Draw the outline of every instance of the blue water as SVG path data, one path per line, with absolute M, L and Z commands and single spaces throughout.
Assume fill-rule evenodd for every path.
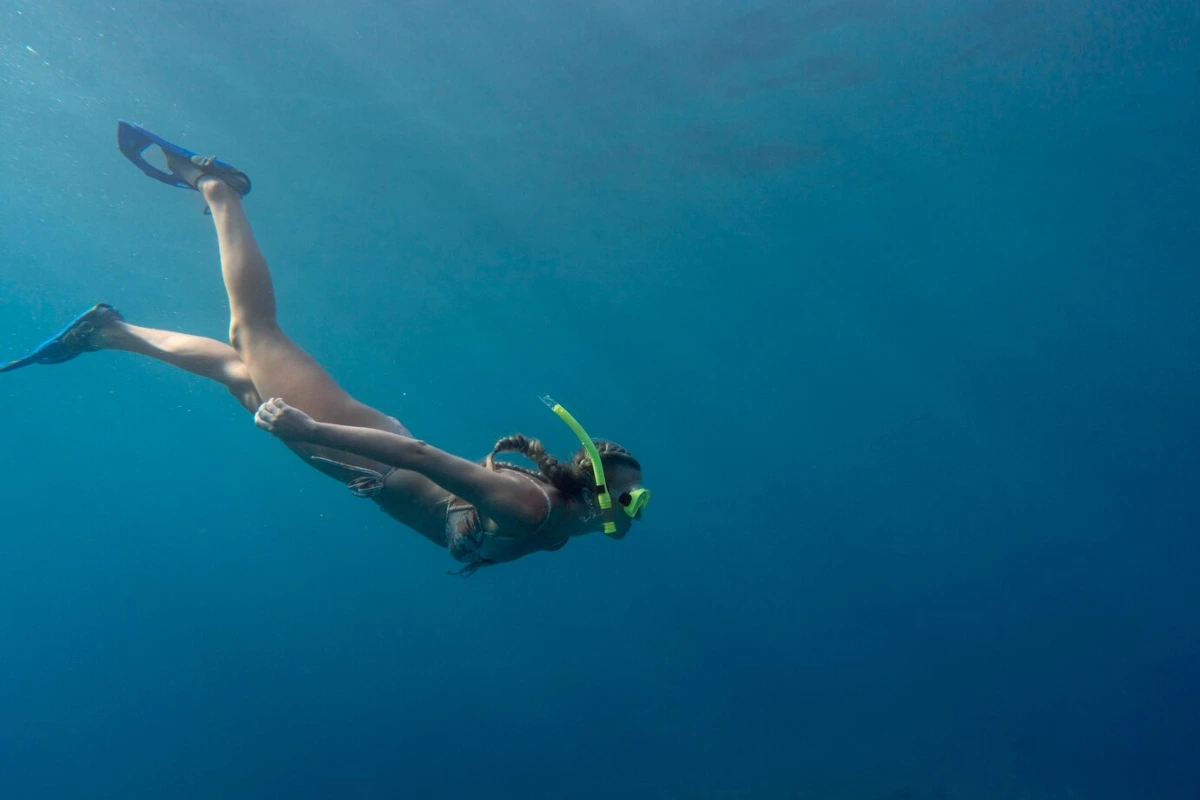
M 255 182 L 246 207 L 274 270 L 283 326 L 358 397 L 400 417 L 421 439 L 473 459 L 515 430 L 538 436 L 560 455 L 574 450 L 571 435 L 536 399 L 549 391 L 592 431 L 633 449 L 656 496 L 645 521 L 620 543 L 596 536 L 458 581 L 449 556 L 294 459 L 217 386 L 129 354 L 104 353 L 0 376 L 0 795 L 17 798 L 389 797 L 1194 800 L 1200 796 L 1200 455 L 1200 276 L 1200 7 L 1184 0 L 923 0 L 457 3 L 0 1 L 0 359 L 17 357 L 94 301 L 112 302 L 134 323 L 223 337 L 228 321 L 213 232 L 199 196 L 149 181 L 116 151 L 117 117 L 244 168 Z

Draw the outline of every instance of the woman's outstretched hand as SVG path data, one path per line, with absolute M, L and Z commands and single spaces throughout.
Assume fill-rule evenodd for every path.
M 261 404 L 255 416 L 255 425 L 286 441 L 309 441 L 316 429 L 317 423 L 306 413 L 288 405 L 281 398 L 272 398 Z

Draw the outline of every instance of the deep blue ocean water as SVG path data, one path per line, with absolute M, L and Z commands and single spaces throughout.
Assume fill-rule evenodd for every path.
M 573 437 L 536 399 L 551 392 L 596 435 L 617 439 L 638 454 L 655 497 L 644 522 L 620 543 L 595 536 L 460 580 L 448 555 L 294 459 L 217 386 L 129 354 L 104 353 L 0 376 L 0 795 L 6 798 L 789 798 L 793 800 L 1196 800 L 1200 795 L 1200 456 L 1200 256 L 1200 5 L 1182 0 L 866 0 L 773 2 L 210 2 L 0 1 L 0 360 L 17 357 L 95 301 L 113 302 L 134 323 L 223 337 L 228 322 L 214 236 L 199 196 L 149 181 L 116 151 L 115 120 L 125 118 L 245 169 L 255 182 L 246 207 L 274 271 L 283 326 L 357 396 L 399 417 L 423 440 L 473 459 L 516 430 L 569 454 Z

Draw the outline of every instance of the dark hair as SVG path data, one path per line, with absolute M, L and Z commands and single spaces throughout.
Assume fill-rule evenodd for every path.
M 570 463 L 564 464 L 548 453 L 539 440 L 529 438 L 521 434 L 514 434 L 498 441 L 484 463 L 491 469 L 503 468 L 517 470 L 545 480 L 565 495 L 572 498 L 581 498 L 584 490 L 594 488 L 595 482 L 591 459 L 586 449 L 581 446 L 573 455 Z M 594 442 L 606 474 L 620 464 L 641 471 L 641 465 L 627 449 L 612 441 L 595 439 Z M 512 464 L 495 461 L 495 455 L 507 452 L 519 453 L 538 464 L 540 472 L 535 472 Z

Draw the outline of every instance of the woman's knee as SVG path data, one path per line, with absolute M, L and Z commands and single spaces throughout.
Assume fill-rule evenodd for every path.
M 262 402 L 256 387 L 251 378 L 249 370 L 245 363 L 239 359 L 226 365 L 223 377 L 223 382 L 230 394 L 234 396 L 244 408 L 252 412 L 256 411 Z
M 227 387 L 229 391 L 248 412 L 255 414 L 263 402 L 255 386 L 251 382 L 243 385 L 231 385 Z

